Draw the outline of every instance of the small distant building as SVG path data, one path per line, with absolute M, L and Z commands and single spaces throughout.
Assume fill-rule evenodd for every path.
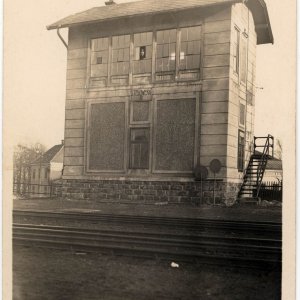
M 282 160 L 275 158 L 268 160 L 264 174 L 263 181 L 263 183 L 272 182 L 281 182 L 283 178 L 283 171 L 282 164 Z
M 62 143 L 54 146 L 47 151 L 40 157 L 32 162 L 30 165 L 31 169 L 30 188 L 30 195 L 36 197 L 43 197 L 50 196 L 51 192 L 51 183 L 56 180 L 60 179 L 62 176 L 63 165 L 64 145 L 63 140 Z

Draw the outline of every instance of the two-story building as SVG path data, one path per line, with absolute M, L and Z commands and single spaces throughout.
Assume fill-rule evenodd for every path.
M 63 178 L 64 186 L 63 193 L 65 197 L 86 198 L 134 202 L 164 202 L 177 203 L 206 201 L 212 197 L 214 175 L 217 181 L 215 185 L 217 201 L 233 203 L 242 180 L 244 169 L 250 157 L 254 126 L 256 45 L 274 43 L 266 5 L 263 0 L 144 0 L 135 2 L 116 4 L 109 0 L 106 6 L 97 7 L 65 18 L 49 26 L 48 29 L 58 29 L 67 27 L 69 31 L 67 46 L 68 51 L 67 70 L 64 166 Z M 203 184 L 195 180 L 195 170 L 200 166 L 208 168 L 208 175 Z M 221 162 L 221 170 L 214 174 L 209 167 L 214 158 Z

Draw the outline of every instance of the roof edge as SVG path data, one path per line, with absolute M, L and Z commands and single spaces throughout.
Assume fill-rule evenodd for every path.
M 59 22 L 64 20 L 65 18 L 62 19 L 52 24 L 46 26 L 46 29 L 49 30 L 64 28 L 65 28 L 86 24 L 101 23 L 99 22 L 109 21 L 120 18 L 137 17 L 137 16 L 150 15 L 160 13 L 165 13 L 175 11 L 180 11 L 188 9 L 193 9 L 196 7 L 192 7 L 188 8 L 186 7 L 184 8 L 180 8 L 172 9 L 160 12 L 151 12 L 139 13 L 133 14 L 129 16 L 125 16 L 119 17 L 119 16 L 108 18 L 101 20 L 93 20 L 85 22 L 69 23 L 63 24 L 58 24 Z M 245 0 L 227 0 L 222 3 L 213 3 L 205 5 L 205 7 L 218 6 L 227 5 L 225 4 L 233 3 L 231 4 L 243 2 Z M 137 1 L 127 2 L 126 4 L 131 3 Z M 198 6 L 201 7 L 201 5 Z M 107 6 L 102 6 L 105 7 Z M 72 14 L 75 15 L 77 14 Z

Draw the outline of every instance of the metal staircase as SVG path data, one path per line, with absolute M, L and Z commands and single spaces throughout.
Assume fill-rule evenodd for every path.
M 243 182 L 241 186 L 240 190 L 238 194 L 238 199 L 245 198 L 258 198 L 262 182 L 263 177 L 268 159 L 273 158 L 274 152 L 274 138 L 271 134 L 266 137 L 254 137 L 254 149 L 253 153 L 250 158 L 248 165 L 244 173 Z M 257 149 L 263 148 L 262 152 L 257 150 Z

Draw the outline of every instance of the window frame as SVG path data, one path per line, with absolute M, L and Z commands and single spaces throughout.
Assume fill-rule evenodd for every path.
M 119 98 L 109 99 L 95 100 L 88 100 L 87 103 L 86 131 L 85 145 L 84 166 L 84 172 L 87 174 L 100 173 L 98 174 L 105 173 L 110 173 L 123 174 L 127 172 L 128 166 L 128 158 L 127 160 L 128 154 L 128 115 L 129 111 L 128 109 L 129 103 L 128 105 L 129 100 L 125 97 L 123 98 Z M 106 104 L 109 103 L 124 103 L 124 110 L 125 114 L 124 119 L 124 154 L 123 169 L 117 170 L 111 170 L 91 169 L 89 163 L 90 156 L 91 122 L 91 117 L 92 105 L 97 104 Z
M 237 156 L 237 166 L 238 172 L 242 172 L 244 171 L 245 155 L 245 131 L 240 129 L 238 131 L 238 139 Z M 242 137 L 243 139 L 242 142 L 240 142 L 241 140 Z M 243 134 L 243 137 L 242 136 Z
M 239 126 L 243 128 L 245 128 L 246 120 L 246 104 L 245 104 L 241 102 L 239 102 Z M 241 113 L 241 106 L 245 107 L 244 108 L 244 115 L 242 117 Z M 243 117 L 244 122 L 243 123 L 241 122 L 242 118 Z
M 197 81 L 201 79 L 201 71 L 203 63 L 203 45 L 204 41 L 203 34 L 203 22 L 197 22 L 197 24 L 190 25 L 188 24 L 170 28 L 171 27 L 159 28 L 161 29 L 144 30 L 140 32 L 129 32 L 125 34 L 98 36 L 93 36 L 89 38 L 87 73 L 86 86 L 91 89 L 102 88 L 112 86 L 131 86 L 136 84 L 140 85 L 145 84 L 169 82 L 192 81 Z M 188 69 L 180 70 L 180 58 L 181 40 L 180 36 L 183 29 L 193 28 L 194 27 L 200 27 L 200 37 L 199 41 L 200 45 L 199 62 L 199 68 Z M 166 31 L 168 30 L 174 30 L 176 38 L 174 42 L 175 46 L 175 55 L 174 62 L 175 66 L 174 70 L 168 71 L 157 71 L 157 33 L 161 31 Z M 144 33 L 152 33 L 152 44 L 145 47 L 152 45 L 152 56 L 149 58 L 151 67 L 151 72 L 139 73 L 134 73 L 135 52 L 134 35 Z M 113 66 L 113 38 L 121 36 L 129 36 L 129 61 L 128 74 L 113 74 L 112 70 Z M 93 57 L 92 40 L 108 38 L 108 47 L 107 76 L 92 76 L 92 55 Z M 164 76 L 169 78 L 160 79 L 156 76 Z
M 238 77 L 240 74 L 240 37 L 240 29 L 236 26 L 234 26 L 234 35 L 233 46 L 234 44 L 233 53 L 233 71 Z M 237 40 L 235 40 L 235 35 L 237 38 Z
M 128 170 L 132 171 L 141 170 L 145 171 L 149 171 L 151 167 L 151 141 L 152 137 L 151 130 L 150 126 L 130 126 L 128 129 L 128 135 L 129 139 L 128 146 L 128 155 L 129 153 L 128 162 Z M 148 132 L 148 138 L 149 136 L 148 145 L 148 167 L 143 168 L 135 167 L 132 166 L 132 145 L 135 144 L 139 144 L 136 142 L 132 141 L 131 136 L 132 129 L 133 130 L 140 130 L 140 129 L 149 131 Z M 142 144 L 144 143 L 139 143 Z

